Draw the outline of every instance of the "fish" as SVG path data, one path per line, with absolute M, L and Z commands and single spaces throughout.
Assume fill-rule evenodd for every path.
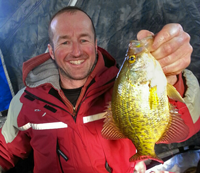
M 123 63 L 119 70 L 114 83 L 112 98 L 106 109 L 105 117 L 103 127 L 101 133 L 103 137 L 109 140 L 115 140 L 123 138 L 129 138 L 135 146 L 137 151 L 129 158 L 129 162 L 133 162 L 150 159 L 163 163 L 163 160 L 156 155 L 155 150 L 155 144 L 164 143 L 172 143 L 183 140 L 188 136 L 189 130 L 187 126 L 181 117 L 176 107 L 170 104 L 169 99 L 184 102 L 184 100 L 174 86 L 169 84 L 160 64 L 153 56 L 150 51 L 151 46 L 153 43 L 154 38 L 152 36 L 139 40 L 131 40 Z

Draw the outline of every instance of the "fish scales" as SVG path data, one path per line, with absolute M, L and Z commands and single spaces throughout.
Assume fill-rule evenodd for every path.
M 149 100 L 149 93 L 148 95 L 149 89 L 148 83 L 142 78 L 146 75 L 141 72 L 141 76 L 134 76 L 136 79 L 130 79 L 129 75 L 122 75 L 122 78 L 119 78 L 118 82 L 124 84 L 119 86 L 116 82 L 113 92 L 115 93 L 112 99 L 112 114 L 116 124 L 123 134 L 127 137 L 132 140 L 132 141 L 136 146 L 137 150 L 141 152 L 146 155 L 154 155 L 154 147 L 151 146 L 160 138 L 165 128 L 165 126 L 161 128 L 160 125 L 160 121 L 166 120 L 156 115 L 163 114 L 166 118 L 165 112 L 169 110 L 162 109 L 164 104 L 161 99 L 160 105 L 157 101 L 155 104 L 152 100 L 152 109 L 150 109 Z M 131 81 L 135 81 L 139 77 L 142 83 L 134 83 Z M 153 133 L 148 129 L 154 126 L 154 130 Z M 152 145 L 148 144 L 153 141 Z M 167 125 L 168 121 L 164 124 Z M 140 108 L 142 104 L 142 109 Z M 158 109 L 153 109 L 155 107 Z M 123 66 L 126 68 L 126 65 Z M 168 99 L 167 98 L 162 100 Z M 151 136 L 151 138 L 148 137 Z
M 125 137 L 131 140 L 137 149 L 137 153 L 128 160 L 132 161 L 148 159 L 152 159 L 162 163 L 162 160 L 156 156 L 154 149 L 155 143 L 163 139 L 171 141 L 178 139 L 176 134 L 172 140 L 169 134 L 175 134 L 174 129 L 170 127 L 174 119 L 180 119 L 179 114 L 174 115 L 170 113 L 171 109 L 175 109 L 174 107 L 170 106 L 167 94 L 167 80 L 158 61 L 150 54 L 149 49 L 153 41 L 152 36 L 139 41 L 131 41 L 129 45 L 128 53 L 118 74 L 114 85 L 112 98 L 109 109 L 107 111 L 105 122 L 102 132 L 103 136 L 108 139 L 112 139 L 109 134 L 115 135 L 115 139 Z M 178 128 L 184 129 L 184 133 L 188 133 L 186 125 L 181 121 L 180 126 L 178 123 Z M 178 92 L 174 89 L 176 99 L 183 101 Z M 179 134 L 184 138 L 183 134 Z M 176 116 L 179 118 L 172 118 Z

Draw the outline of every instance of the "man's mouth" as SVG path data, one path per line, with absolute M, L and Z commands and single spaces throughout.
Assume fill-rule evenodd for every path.
M 83 60 L 78 60 L 74 61 L 70 61 L 71 64 L 79 65 L 80 64 L 85 61 Z

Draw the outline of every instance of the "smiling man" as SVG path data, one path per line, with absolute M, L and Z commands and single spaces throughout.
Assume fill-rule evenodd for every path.
M 87 173 L 104 173 L 108 172 L 117 173 L 133 173 L 135 168 L 139 172 L 144 173 L 146 168 L 144 162 L 134 163 L 129 162 L 129 158 L 136 153 L 136 148 L 129 139 L 108 140 L 103 138 L 101 134 L 104 119 L 105 109 L 112 96 L 112 92 L 115 78 L 119 70 L 115 60 L 107 51 L 97 46 L 96 34 L 91 18 L 83 11 L 76 7 L 66 7 L 55 14 L 52 18 L 49 25 L 49 32 L 50 44 L 48 45 L 49 53 L 43 54 L 33 58 L 24 63 L 23 68 L 23 80 L 26 87 L 19 91 L 12 101 L 8 113 L 8 117 L 0 133 L 0 172 L 8 170 L 15 165 L 20 158 L 25 159 L 33 149 L 34 156 L 34 173 Z M 190 37 L 182 28 L 179 24 L 167 24 L 160 32 L 156 34 L 152 48 L 152 52 L 160 63 L 167 77 L 185 99 L 186 104 L 174 101 L 170 101 L 177 109 L 181 110 L 180 114 L 190 131 L 185 141 L 199 130 L 200 126 L 200 121 L 199 117 L 200 111 L 199 105 L 200 92 L 198 81 L 191 72 L 184 69 L 189 65 L 192 48 L 189 42 Z M 139 39 L 153 33 L 144 30 L 138 33 Z M 181 52 L 183 56 L 176 56 Z
M 49 52 L 53 60 L 55 60 L 60 72 L 61 84 L 62 87 L 68 89 L 77 88 L 83 86 L 87 79 L 87 78 L 92 71 L 95 65 L 96 60 L 97 47 L 97 43 L 96 38 L 94 33 L 95 31 L 90 19 L 87 15 L 80 11 L 72 12 L 60 12 L 60 14 L 56 15 L 51 22 L 50 26 L 49 31 L 51 38 L 51 44 L 48 45 Z M 66 13 L 68 14 L 66 18 Z

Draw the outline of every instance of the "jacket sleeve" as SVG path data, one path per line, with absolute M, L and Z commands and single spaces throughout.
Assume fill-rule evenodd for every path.
M 0 173 L 4 170 L 6 171 L 15 166 L 20 157 L 21 158 L 23 159 L 27 157 L 31 150 L 30 144 L 30 140 L 26 133 L 18 130 L 17 119 L 21 109 L 22 105 L 22 104 L 19 100 L 20 97 L 24 90 L 20 90 L 17 94 L 12 100 L 8 111 L 7 119 L 3 126 L 0 130 Z
M 199 131 L 200 129 L 200 87 L 197 79 L 194 75 L 190 70 L 185 69 L 182 74 L 179 75 L 179 80 L 175 85 L 176 88 L 183 97 L 185 103 L 184 103 L 173 101 L 170 102 L 177 107 L 181 116 L 185 123 L 189 128 L 189 134 L 187 138 L 185 140 L 189 138 Z M 183 74 L 183 78 L 182 76 Z

